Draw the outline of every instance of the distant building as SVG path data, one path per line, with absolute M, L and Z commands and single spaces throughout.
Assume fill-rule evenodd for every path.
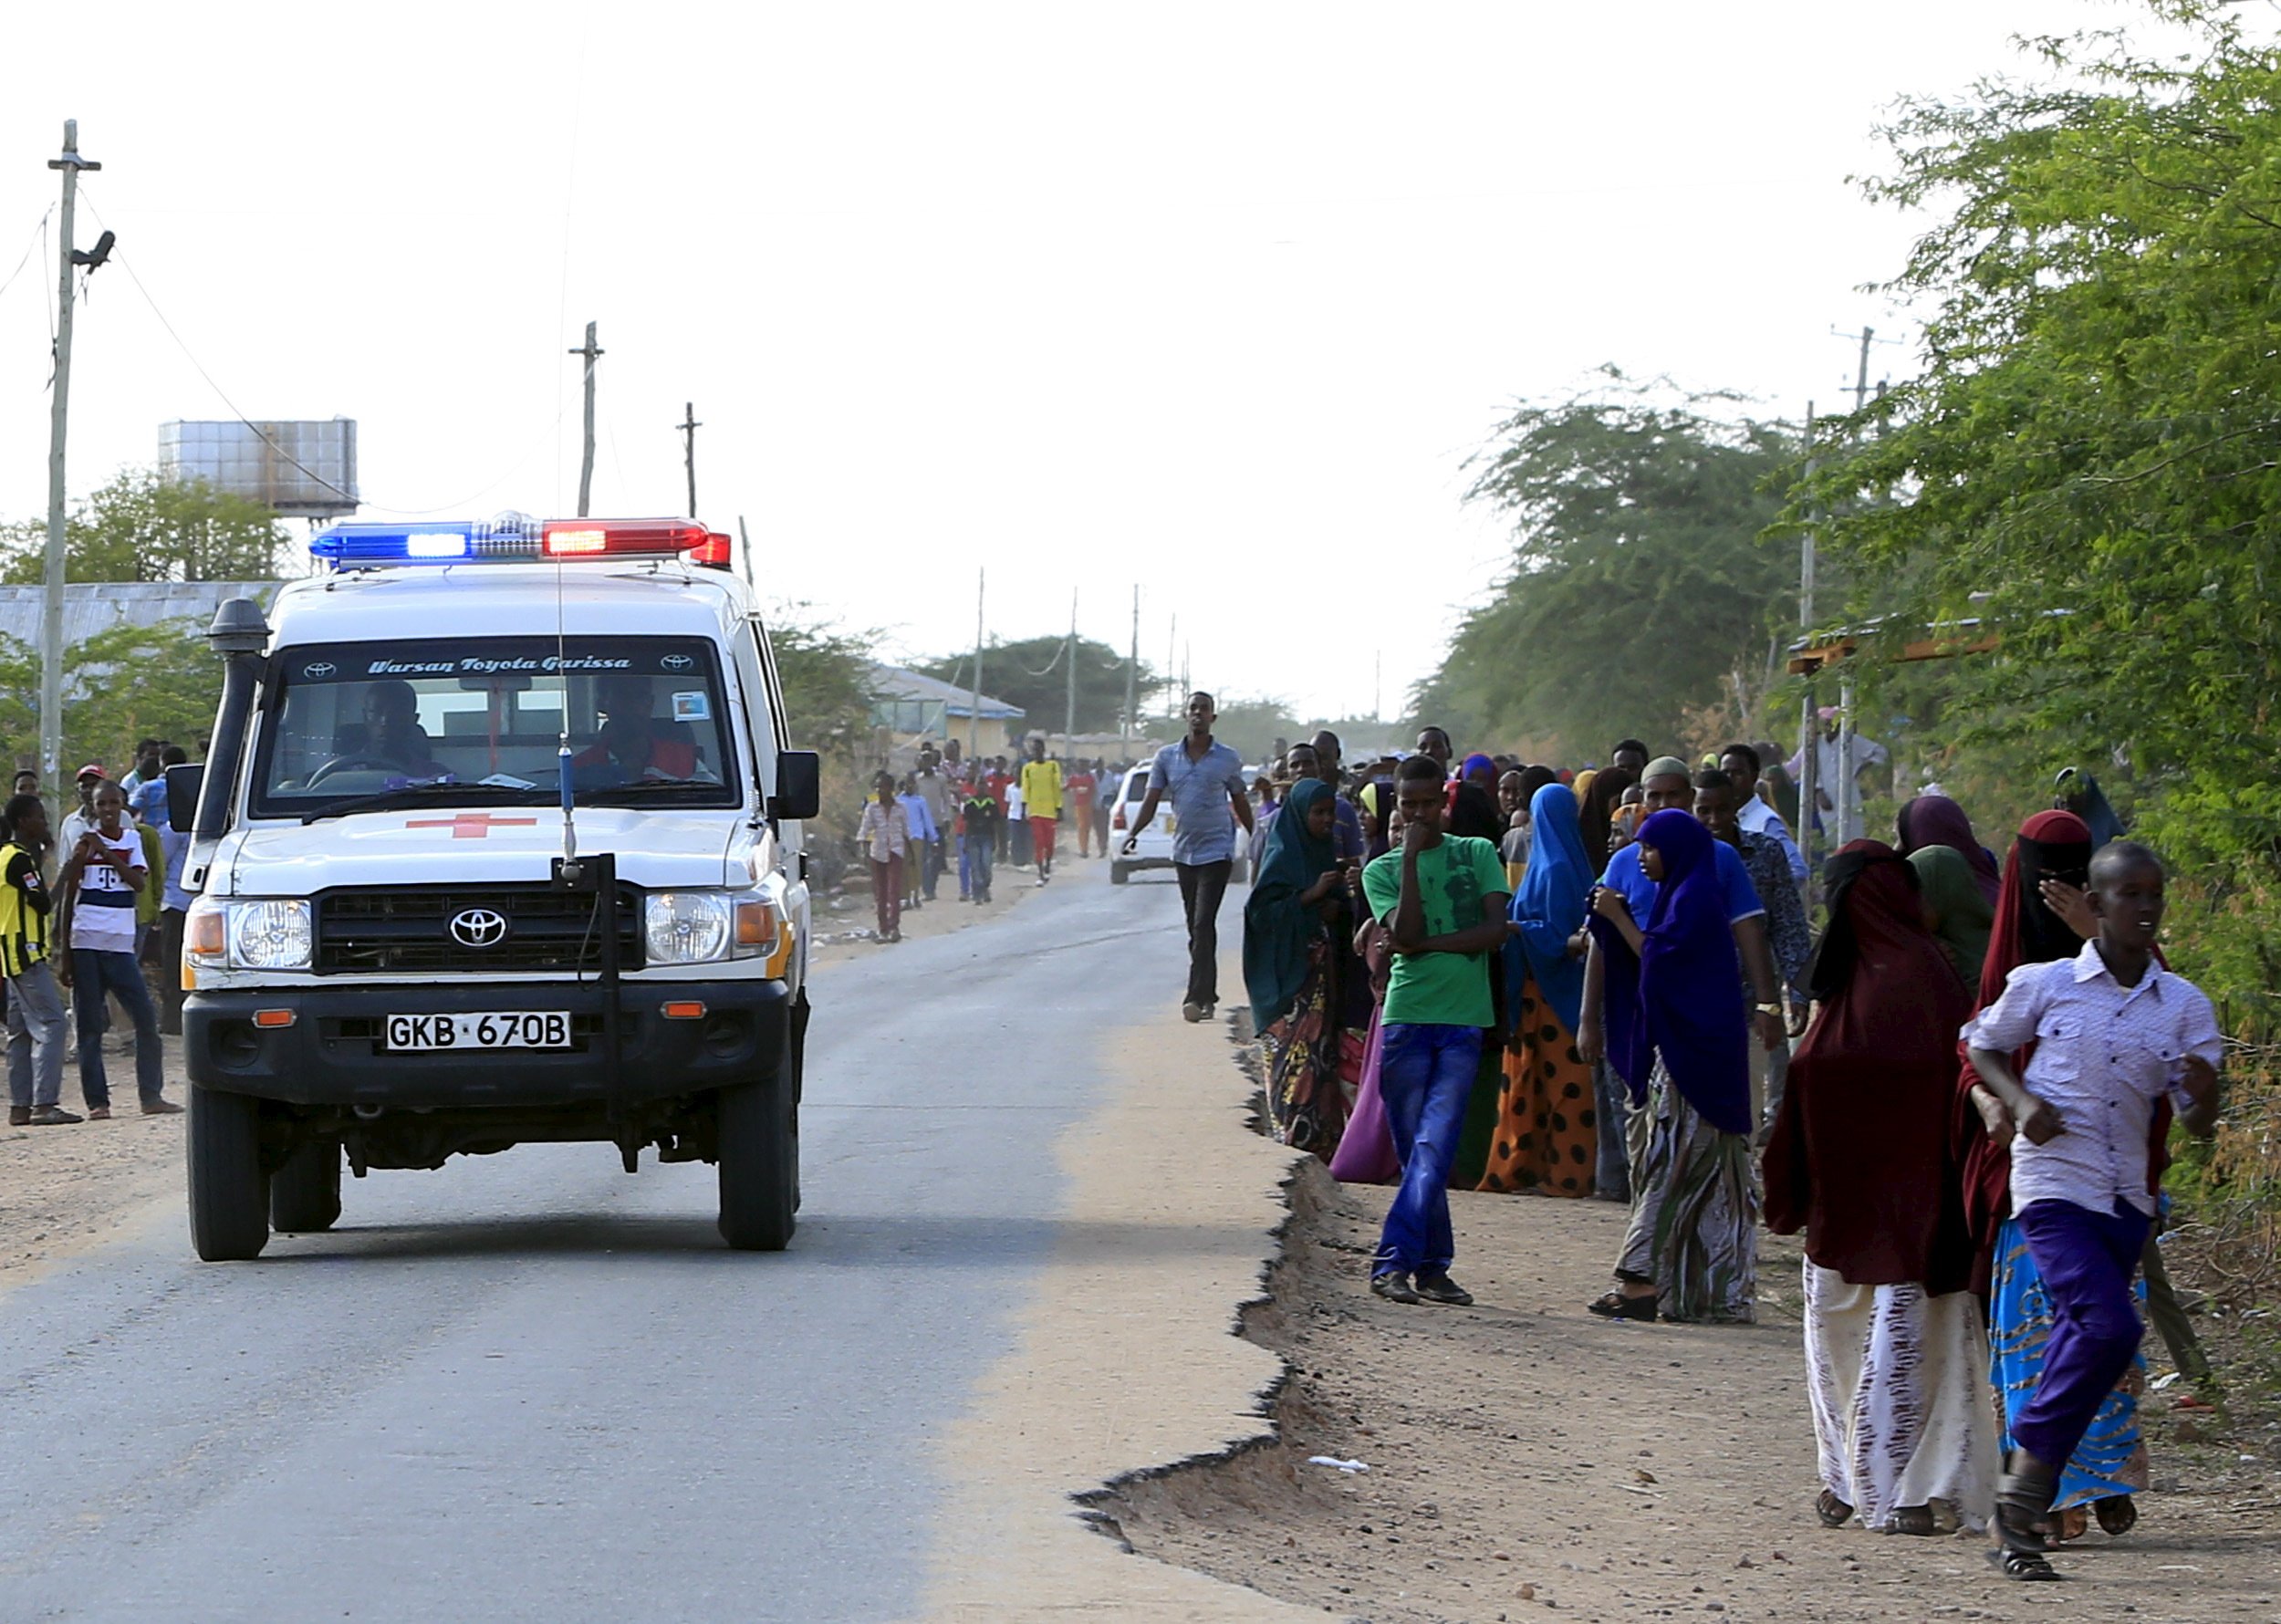
M 870 668 L 871 717 L 873 726 L 898 740 L 963 738 L 970 717 L 978 724 L 978 738 L 996 749 L 1018 736 L 1018 725 L 1026 716 L 1025 709 L 984 694 L 976 707 L 972 691 L 902 668 L 876 663 Z

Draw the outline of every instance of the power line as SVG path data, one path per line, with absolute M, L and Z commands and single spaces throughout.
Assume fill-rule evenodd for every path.
M 45 240 L 46 229 L 55 208 L 51 203 L 36 224 L 27 241 L 26 247 L 17 265 L 5 281 L 0 281 L 0 294 L 5 294 L 31 261 L 34 252 Z
M 204 366 L 155 302 L 130 263 L 114 247 L 109 263 L 120 264 L 165 331 L 215 395 L 240 424 L 250 430 L 284 460 L 318 485 L 359 505 L 384 507 L 392 512 L 422 516 L 463 510 L 515 476 L 538 448 L 546 433 L 558 436 L 562 417 L 559 411 L 545 432 L 495 480 L 463 499 L 435 506 L 420 507 L 359 498 L 303 464 L 262 427 L 245 415 Z M 81 186 L 81 197 L 99 224 L 108 225 Z

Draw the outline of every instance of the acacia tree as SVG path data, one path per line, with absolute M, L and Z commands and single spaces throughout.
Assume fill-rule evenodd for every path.
M 1920 240 L 1890 291 L 1928 311 L 1923 370 L 1886 397 L 1872 432 L 1848 447 L 1833 443 L 1799 498 L 1837 513 L 1821 532 L 1895 628 L 1974 618 L 2002 644 L 1958 676 L 1975 702 L 1958 708 L 1960 736 L 2031 746 L 2040 769 L 2120 752 L 2137 776 L 2141 815 L 2170 850 L 2221 872 L 2269 841 L 2274 696 L 2281 690 L 2281 345 L 2275 342 L 2276 276 L 2281 273 L 2281 52 L 2246 40 L 2220 6 L 2161 0 L 2149 13 L 2193 30 L 2201 48 L 2186 58 L 2143 59 L 2112 34 L 2034 42 L 2047 83 L 1984 82 L 1968 100 L 1909 102 L 1888 131 L 1898 167 L 1868 187 L 1874 198 L 1949 213 Z
M 1068 638 L 1057 634 L 987 645 L 983 657 L 984 692 L 1026 710 L 1033 731 L 1058 732 L 1068 707 Z M 1125 703 L 1128 657 L 1105 644 L 1079 637 L 1076 642 L 1077 679 L 1076 727 L 1080 734 L 1117 730 Z M 972 682 L 973 655 L 971 651 L 917 663 L 911 670 L 962 687 Z M 1134 691 L 1144 703 L 1157 680 L 1144 660 L 1139 668 Z
M 1467 464 L 1475 475 L 1465 497 L 1510 517 L 1515 528 L 1511 568 L 1489 600 L 1464 615 L 1443 663 L 1412 697 L 1417 715 L 1472 742 L 1521 745 L 1573 762 L 1601 758 L 1614 739 L 1635 734 L 1663 745 L 1678 738 L 1684 714 L 1714 701 L 1740 674 L 1754 701 L 1763 687 L 1772 627 L 1793 591 L 1787 554 L 1761 538 L 1780 508 L 1768 481 L 1796 458 L 1795 432 L 1734 413 L 1724 397 L 1673 398 L 1666 387 L 1631 383 L 1611 369 L 1601 392 L 1553 405 L 1523 405 L 1496 429 L 1497 439 Z

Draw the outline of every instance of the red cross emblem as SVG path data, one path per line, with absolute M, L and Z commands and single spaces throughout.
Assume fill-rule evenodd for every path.
M 405 826 L 408 829 L 451 828 L 453 839 L 485 838 L 492 828 L 512 827 L 536 827 L 539 819 L 534 817 L 496 817 L 488 813 L 463 813 L 450 819 L 410 820 Z

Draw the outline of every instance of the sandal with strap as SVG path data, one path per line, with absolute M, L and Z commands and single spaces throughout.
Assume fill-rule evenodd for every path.
M 2057 1581 L 2062 1577 L 2043 1555 L 2034 1552 L 2000 1547 L 1989 1552 L 1991 1559 L 1997 1562 L 2005 1577 L 2028 1582 Z
M 1931 1505 L 1917 1505 L 1896 1508 L 1891 1526 L 1896 1534 L 1913 1536 L 1933 1536 L 1939 1533 L 1936 1518 Z
M 1588 1311 L 1602 1318 L 1651 1322 L 1656 1317 L 1658 1298 L 1653 1295 L 1630 1296 L 1620 1291 L 1611 1291 L 1599 1299 L 1587 1305 Z
M 1844 1502 L 1831 1490 L 1824 1488 L 1818 1494 L 1815 1504 L 1816 1515 L 1823 1526 L 1834 1529 L 1842 1527 L 1851 1521 L 1855 1514 L 1855 1508 Z
M 2117 1495 L 2103 1498 L 2094 1503 L 2092 1509 L 2100 1528 L 2111 1537 L 2119 1537 L 2130 1532 L 2135 1526 L 2139 1519 L 2134 1498 L 2129 1495 Z

